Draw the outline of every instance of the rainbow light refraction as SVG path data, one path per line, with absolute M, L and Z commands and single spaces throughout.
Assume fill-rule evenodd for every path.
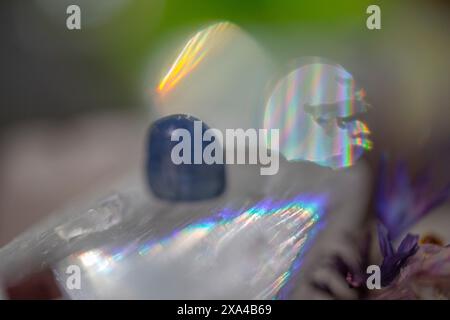
M 366 92 L 362 89 L 357 90 L 352 75 L 341 66 L 317 61 L 313 61 L 291 72 L 279 81 L 268 101 L 264 114 L 263 125 L 264 129 L 280 129 L 280 140 L 279 151 L 290 161 L 298 161 L 302 160 L 311 161 L 323 166 L 335 168 L 347 167 L 353 165 L 363 152 L 372 148 L 372 143 L 369 138 L 370 132 L 368 126 L 356 118 L 367 111 L 368 106 L 364 100 Z
M 228 33 L 234 28 L 233 25 L 227 22 L 221 22 L 208 27 L 198 32 L 191 38 L 187 42 L 165 75 L 159 83 L 156 90 L 161 96 L 163 96 L 173 89 L 177 84 L 199 65 L 200 62 L 206 57 L 208 53 L 219 45 L 224 41 Z
M 263 261 L 252 273 L 254 277 L 251 282 L 261 281 L 273 278 L 271 282 L 255 297 L 259 299 L 276 298 L 300 265 L 301 258 L 307 245 L 317 230 L 324 211 L 325 197 L 298 197 L 293 199 L 281 201 L 265 200 L 241 212 L 225 210 L 213 218 L 194 223 L 180 230 L 176 231 L 168 237 L 156 242 L 151 242 L 141 247 L 139 254 L 156 258 L 161 254 L 168 255 L 177 255 L 182 251 L 188 250 L 201 245 L 209 238 L 215 239 L 211 245 L 219 248 L 212 248 L 213 251 L 220 250 L 220 246 L 239 234 L 247 232 L 253 227 L 268 229 L 263 232 L 271 234 L 273 242 L 277 243 L 274 254 L 268 256 L 269 261 Z M 289 236 L 281 241 L 275 241 L 278 230 L 284 227 L 290 228 Z M 267 273 L 269 266 L 273 260 L 283 261 L 283 266 L 279 270 Z
M 116 286 L 115 279 L 136 278 L 136 274 L 145 270 L 145 275 L 133 281 L 138 286 L 142 286 L 150 297 L 197 298 L 210 296 L 225 297 L 244 297 L 258 299 L 268 299 L 283 298 L 288 282 L 300 267 L 303 257 L 313 240 L 316 233 L 323 226 L 326 201 L 326 196 L 303 196 L 280 200 L 266 199 L 246 208 L 237 210 L 227 209 L 221 210 L 210 217 L 194 222 L 174 231 L 170 235 L 111 249 L 93 249 L 75 256 L 81 263 L 87 276 L 95 283 L 111 290 Z

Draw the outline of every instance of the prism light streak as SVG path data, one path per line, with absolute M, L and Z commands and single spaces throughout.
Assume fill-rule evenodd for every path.
M 287 288 L 286 284 L 298 270 L 304 255 L 313 239 L 315 234 L 324 221 L 322 218 L 325 212 L 326 196 L 299 196 L 290 199 L 280 200 L 265 199 L 247 208 L 238 210 L 224 209 L 207 218 L 188 224 L 166 236 L 114 249 L 94 249 L 81 253 L 77 257 L 92 283 L 113 290 L 116 278 L 123 281 L 125 271 L 134 277 L 138 273 L 132 269 L 145 270 L 145 274 L 138 278 L 138 285 L 143 287 L 148 280 L 149 297 L 173 297 L 200 298 L 214 290 L 212 297 L 239 297 L 253 299 L 272 299 L 285 296 L 279 293 Z M 158 291 L 155 287 L 160 278 L 171 283 L 159 283 Z
M 370 131 L 366 124 L 355 118 L 368 110 L 364 100 L 365 90 L 356 90 L 355 80 L 345 69 L 338 65 L 320 62 L 317 58 L 311 63 L 305 64 L 290 73 L 279 81 L 267 103 L 264 114 L 263 127 L 267 129 L 280 129 L 280 151 L 288 161 L 311 161 L 323 166 L 334 168 L 349 167 L 355 163 L 364 151 L 372 149 L 372 143 L 369 138 Z
M 282 218 L 282 220 L 277 222 L 279 224 L 284 223 L 288 220 L 293 219 L 300 219 L 296 222 L 310 220 L 312 224 L 319 220 L 318 207 L 316 203 L 303 203 L 295 200 L 290 202 L 282 203 L 266 201 L 260 203 L 252 207 L 241 213 L 226 212 L 225 216 L 221 213 L 213 218 L 192 224 L 180 230 L 174 232 L 172 235 L 157 242 L 143 245 L 139 251 L 139 254 L 144 255 L 151 254 L 158 251 L 166 246 L 172 246 L 180 244 L 183 246 L 189 246 L 200 240 L 211 232 L 219 228 L 226 227 L 224 228 L 232 227 L 231 233 L 240 231 L 260 218 L 265 216 L 269 216 Z M 307 227 L 312 226 L 308 221 Z
M 157 258 L 159 254 L 165 251 L 169 253 L 180 250 L 180 244 L 183 250 L 201 243 L 208 236 L 215 237 L 215 234 L 221 234 L 214 243 L 219 247 L 230 238 L 245 231 L 253 225 L 257 225 L 260 220 L 268 217 L 275 222 L 268 226 L 270 232 L 285 224 L 295 225 L 296 231 L 292 230 L 291 236 L 278 244 L 277 253 L 271 258 L 281 257 L 286 260 L 285 270 L 255 298 L 259 299 L 276 298 L 281 289 L 285 286 L 295 269 L 294 262 L 299 258 L 308 239 L 308 235 L 319 221 L 323 212 L 324 198 L 318 198 L 308 202 L 298 198 L 290 200 L 277 202 L 268 200 L 259 203 L 241 213 L 228 212 L 217 215 L 218 217 L 192 224 L 174 233 L 170 236 L 158 242 L 145 245 L 139 250 L 139 254 L 146 256 L 152 256 L 152 259 Z M 270 278 L 270 270 L 263 271 L 267 266 L 261 265 L 259 271 L 255 270 L 253 282 L 266 277 Z
M 156 92 L 163 96 L 170 91 L 184 78 L 197 67 L 202 60 L 207 56 L 210 51 L 219 45 L 221 41 L 224 41 L 225 35 L 233 26 L 227 22 L 222 22 L 213 25 L 195 34 L 185 45 L 166 74 L 162 79 L 157 87 Z

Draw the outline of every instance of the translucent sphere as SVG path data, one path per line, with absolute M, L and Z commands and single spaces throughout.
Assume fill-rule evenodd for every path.
M 302 160 L 311 161 L 323 166 L 334 168 L 341 168 L 353 165 L 365 150 L 371 149 L 372 144 L 368 137 L 370 132 L 366 124 L 358 119 L 358 116 L 367 111 L 367 105 L 364 100 L 364 90 L 357 90 L 353 76 L 341 66 L 336 64 L 325 62 L 318 58 L 313 58 L 288 74 L 278 82 L 268 101 L 264 112 L 263 127 L 267 129 L 278 129 L 280 134 L 279 151 L 285 156 L 288 161 L 298 161 Z

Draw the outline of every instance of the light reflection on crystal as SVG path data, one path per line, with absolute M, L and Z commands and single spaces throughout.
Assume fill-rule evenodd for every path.
M 163 96 L 176 86 L 178 82 L 187 76 L 192 70 L 196 68 L 209 52 L 218 46 L 223 42 L 226 35 L 234 28 L 233 25 L 227 22 L 221 22 L 208 27 L 196 33 L 185 45 L 165 76 L 161 80 L 157 88 L 157 92 Z
M 263 123 L 265 129 L 280 129 L 280 142 L 279 151 L 290 161 L 306 160 L 314 162 L 320 165 L 336 168 L 348 167 L 354 164 L 364 151 L 372 149 L 372 143 L 368 138 L 370 131 L 366 124 L 356 119 L 359 115 L 367 111 L 367 105 L 364 100 L 366 92 L 362 89 L 357 90 L 352 75 L 339 65 L 327 63 L 317 58 L 304 64 L 290 73 L 278 82 L 266 106 Z
M 167 64 L 163 71 L 158 79 L 153 79 L 155 72 L 150 73 L 148 83 L 152 83 L 152 88 L 149 94 L 153 111 L 159 116 L 166 116 L 176 114 L 185 114 L 194 116 L 206 122 L 210 126 L 224 131 L 229 128 L 241 128 L 245 129 L 259 127 L 261 123 L 256 115 L 262 112 L 261 108 L 264 104 L 266 87 L 273 75 L 273 67 L 272 60 L 266 52 L 250 34 L 233 23 L 224 21 L 206 26 L 187 39 L 177 50 L 173 56 L 169 55 L 169 62 L 162 60 L 161 64 Z
M 113 249 L 93 249 L 72 257 L 74 262 L 80 261 L 85 274 L 101 298 L 186 298 L 199 299 L 230 298 L 271 299 L 284 296 L 286 285 L 299 268 L 304 254 L 323 220 L 325 197 L 298 197 L 282 201 L 264 200 L 246 209 L 238 210 L 224 209 L 211 217 L 185 226 L 164 237 Z

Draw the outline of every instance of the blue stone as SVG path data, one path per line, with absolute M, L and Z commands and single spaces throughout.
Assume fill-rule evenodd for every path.
M 150 188 L 154 195 L 160 198 L 172 201 L 192 201 L 212 198 L 221 195 L 225 188 L 225 166 L 223 162 L 219 164 L 205 164 L 202 157 L 201 164 L 194 164 L 194 121 L 200 121 L 194 117 L 186 115 L 179 114 L 165 117 L 154 122 L 150 129 L 147 148 L 148 152 L 147 156 L 146 167 L 147 178 Z M 177 129 L 186 129 L 190 134 L 191 155 L 190 163 L 175 164 L 172 160 L 171 155 L 173 147 L 181 142 L 177 141 L 171 141 L 172 132 Z M 214 141 L 202 141 L 196 146 L 201 148 L 201 155 L 205 147 Z M 201 137 L 208 128 L 207 125 L 203 122 L 201 128 Z

